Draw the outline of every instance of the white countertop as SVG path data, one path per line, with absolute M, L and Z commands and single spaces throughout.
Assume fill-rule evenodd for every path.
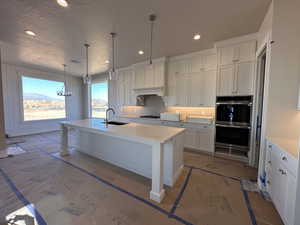
M 158 118 L 142 118 L 136 115 L 128 114 L 123 114 L 116 117 L 122 118 L 135 119 L 140 120 L 144 120 L 161 121 L 165 121 L 181 123 L 199 124 L 211 125 L 215 123 L 214 122 L 210 123 L 205 123 L 193 122 L 184 120 L 176 121 L 166 120 L 162 120 Z
M 164 143 L 181 133 L 186 129 L 182 128 L 170 127 L 164 126 L 152 125 L 136 123 L 129 123 L 125 125 L 110 125 L 106 126 L 101 119 L 84 119 L 86 120 L 66 121 L 61 123 L 67 126 L 78 128 L 82 130 L 89 131 L 95 133 L 104 134 L 117 137 L 148 144 L 157 143 Z
M 299 151 L 299 144 L 298 140 L 294 139 L 282 138 L 276 137 L 272 137 L 268 136 L 267 139 L 277 146 L 291 154 L 293 156 L 298 159 Z

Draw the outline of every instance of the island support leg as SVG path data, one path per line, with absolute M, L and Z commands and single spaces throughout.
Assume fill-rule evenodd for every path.
M 159 143 L 155 144 L 153 144 L 152 149 L 152 189 L 150 193 L 150 199 L 160 203 L 164 197 L 165 195 L 165 191 L 163 188 L 163 145 Z
M 61 125 L 61 131 L 62 129 L 61 138 L 61 150 L 60 155 L 63 156 L 67 156 L 69 155 L 68 144 L 68 128 L 62 124 Z

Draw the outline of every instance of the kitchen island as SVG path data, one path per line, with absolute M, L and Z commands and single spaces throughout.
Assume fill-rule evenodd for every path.
M 164 198 L 165 192 L 163 185 L 165 184 L 172 187 L 181 173 L 183 166 L 183 150 L 184 128 L 180 128 L 161 126 L 148 125 L 136 123 L 130 123 L 122 125 L 116 125 L 106 124 L 98 119 L 88 119 L 84 120 L 61 122 L 62 133 L 61 152 L 61 156 L 65 156 L 69 155 L 68 144 L 68 128 L 74 128 L 79 131 L 79 136 L 77 149 L 81 152 L 85 153 L 141 175 L 152 179 L 152 188 L 150 192 L 150 199 L 159 202 Z

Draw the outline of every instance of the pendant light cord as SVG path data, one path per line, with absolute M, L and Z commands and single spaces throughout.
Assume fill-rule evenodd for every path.
M 89 66 L 89 62 L 88 49 L 90 45 L 88 44 L 83 45 L 86 47 L 86 78 L 90 77 L 89 76 L 88 72 L 90 72 L 88 70 Z
M 149 16 L 150 24 L 150 55 L 149 57 L 150 65 L 152 64 L 153 44 L 153 36 L 154 22 L 156 19 L 156 15 L 152 14 Z
M 112 32 L 111 34 L 112 40 L 112 71 L 114 74 L 115 70 L 115 39 L 116 33 Z

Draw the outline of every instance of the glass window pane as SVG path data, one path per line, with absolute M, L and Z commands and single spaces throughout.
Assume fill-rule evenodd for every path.
M 91 88 L 91 92 L 92 102 L 91 101 L 92 107 L 92 117 L 99 118 L 105 118 L 105 112 L 108 107 L 108 84 L 107 82 L 104 82 L 100 83 L 93 83 Z
M 56 92 L 61 89 L 64 84 L 63 82 L 52 81 L 22 76 L 23 101 L 24 121 L 42 120 L 53 119 L 58 119 L 66 117 L 65 108 L 65 97 L 61 96 L 57 96 Z

